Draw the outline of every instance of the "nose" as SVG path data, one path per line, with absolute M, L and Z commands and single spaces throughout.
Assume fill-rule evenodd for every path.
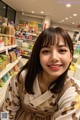
M 51 55 L 50 58 L 50 60 L 54 61 L 58 61 L 59 59 L 59 53 L 58 52 L 54 50 Z

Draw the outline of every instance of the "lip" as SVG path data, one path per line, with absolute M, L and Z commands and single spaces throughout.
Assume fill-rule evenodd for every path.
M 55 71 L 60 69 L 62 65 L 60 64 L 55 64 L 53 65 L 48 65 L 48 66 L 51 70 L 55 70 Z

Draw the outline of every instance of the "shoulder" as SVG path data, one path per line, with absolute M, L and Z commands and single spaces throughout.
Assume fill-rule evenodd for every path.
M 80 89 L 80 87 L 74 78 L 69 77 L 68 76 L 64 85 L 65 88 L 68 83 L 69 85 L 69 87 L 74 87 L 76 89 Z
M 27 72 L 27 70 L 24 70 L 20 73 L 19 78 L 19 82 L 23 82 L 25 79 Z
M 58 95 L 58 101 L 61 97 L 65 97 L 63 96 L 68 97 L 69 97 L 77 95 L 80 95 L 80 88 L 76 82 L 74 81 L 75 80 L 69 77 L 66 79 L 66 81 L 62 90 Z
M 66 92 L 67 90 L 67 89 L 71 88 L 75 89 L 75 92 L 78 92 L 78 90 L 80 95 L 80 87 L 74 78 L 69 77 L 68 76 L 64 85 L 64 86 L 63 90 L 64 88 Z
M 80 109 L 80 88 L 79 87 L 72 78 L 68 78 L 66 82 L 65 83 L 63 90 L 58 94 L 58 99 L 57 100 L 59 108 L 68 108 L 66 107 L 73 109 L 71 108 L 76 109 Z

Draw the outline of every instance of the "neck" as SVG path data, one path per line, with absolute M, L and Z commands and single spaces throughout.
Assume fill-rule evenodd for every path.
M 40 73 L 38 77 L 39 83 L 40 88 L 42 93 L 46 92 L 47 91 L 49 86 L 53 80 L 53 79 L 50 78 L 45 75 L 46 74 Z
M 38 76 L 39 85 L 41 92 L 42 93 L 46 92 L 48 89 L 48 84 L 47 86 L 41 75 L 40 73 Z

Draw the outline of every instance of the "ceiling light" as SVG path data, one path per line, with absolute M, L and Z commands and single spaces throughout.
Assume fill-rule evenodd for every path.
M 71 7 L 71 4 L 66 4 L 66 7 Z
M 31 12 L 34 13 L 34 11 Z
M 73 14 L 73 16 L 77 16 L 77 14 Z
M 67 20 L 68 20 L 68 18 L 64 18 Z
M 41 11 L 41 15 L 42 14 L 45 12 Z
M 61 21 L 64 22 L 64 20 Z

